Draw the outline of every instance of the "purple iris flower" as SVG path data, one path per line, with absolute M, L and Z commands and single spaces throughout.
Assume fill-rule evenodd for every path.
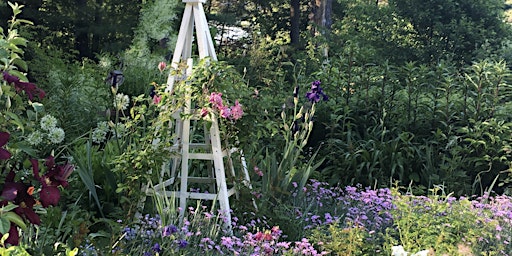
M 162 232 L 163 237 L 170 236 L 172 234 L 177 232 L 178 230 L 176 226 L 172 225 L 167 225 L 169 226 L 165 226 L 163 230 L 163 234 Z
M 188 244 L 188 242 L 186 240 L 182 239 L 178 241 L 177 241 L 179 248 L 185 248 Z
M 328 96 L 324 93 L 322 88 L 320 86 L 321 82 L 318 80 L 313 82 L 312 81 L 311 89 L 310 91 L 306 93 L 306 96 L 309 101 L 313 103 L 316 103 L 320 101 L 321 97 L 322 97 L 323 100 L 326 101 L 328 100 Z
M 152 249 L 153 251 L 159 253 L 161 252 L 161 248 L 159 244 L 157 243 L 155 243 Z

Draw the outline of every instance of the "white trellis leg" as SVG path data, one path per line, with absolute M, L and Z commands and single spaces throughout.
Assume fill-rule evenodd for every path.
M 231 216 L 227 186 L 224 164 L 223 159 L 223 152 L 221 144 L 220 135 L 217 118 L 215 115 L 212 119 L 212 125 L 210 129 L 210 135 L 214 162 L 215 174 L 215 178 L 217 183 L 218 191 L 218 198 L 222 214 L 224 214 L 225 219 L 229 228 L 231 228 Z

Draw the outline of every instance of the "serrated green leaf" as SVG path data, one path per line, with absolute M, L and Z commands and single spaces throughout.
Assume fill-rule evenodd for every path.
M 26 24 L 31 25 L 35 24 L 31 21 L 23 19 L 16 19 L 15 23 L 14 21 L 13 24 L 14 25 L 18 25 L 23 23 Z

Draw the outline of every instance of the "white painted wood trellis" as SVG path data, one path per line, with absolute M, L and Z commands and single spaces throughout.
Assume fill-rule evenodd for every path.
M 182 111 L 183 116 L 192 116 L 192 118 L 181 118 L 179 112 L 175 117 L 175 129 L 176 137 L 174 145 L 171 150 L 177 153 L 173 158 L 170 165 L 162 168 L 162 178 L 168 169 L 171 169 L 170 179 L 164 181 L 152 188 L 148 188 L 147 192 L 161 193 L 166 196 L 178 198 L 181 211 L 179 216 L 183 217 L 186 206 L 187 199 L 212 200 L 218 200 L 220 208 L 225 218 L 226 225 L 231 228 L 231 212 L 229 201 L 229 197 L 236 193 L 236 188 L 233 184 L 229 189 L 226 177 L 224 160 L 228 163 L 230 174 L 234 177 L 235 173 L 231 156 L 237 149 L 224 150 L 222 147 L 217 117 L 213 116 L 211 126 L 205 126 L 204 143 L 191 143 L 191 121 L 195 118 L 192 103 L 189 96 Z M 213 61 L 217 60 L 216 54 L 203 7 L 204 0 L 181 0 L 186 4 L 180 29 L 171 65 L 172 70 L 178 70 L 180 63 L 187 62 L 187 69 L 185 76 L 190 75 L 192 71 L 192 47 L 194 36 L 194 25 L 196 32 L 197 46 L 200 59 L 208 57 Z M 192 160 L 199 160 L 208 161 L 208 177 L 189 177 L 189 168 Z M 203 192 L 190 192 L 189 183 L 206 183 L 212 185 L 215 191 Z M 168 75 L 167 91 L 173 91 L 177 79 L 183 79 L 172 72 Z M 244 181 L 250 182 L 246 164 L 242 154 L 240 154 Z M 168 187 L 173 185 L 176 181 L 180 182 L 180 190 L 169 191 Z M 179 176 L 176 175 L 179 170 Z

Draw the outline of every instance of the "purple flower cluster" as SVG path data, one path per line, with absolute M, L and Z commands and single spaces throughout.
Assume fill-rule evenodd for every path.
M 491 196 L 487 193 L 471 201 L 472 210 L 477 212 L 481 216 L 483 217 L 486 223 L 491 223 L 494 227 L 494 237 L 497 243 L 501 243 L 505 249 L 506 247 L 508 252 L 512 251 L 512 197 L 503 195 Z M 486 241 L 487 243 L 491 243 L 491 241 Z
M 268 227 L 265 219 L 254 218 L 251 222 L 244 225 L 237 225 L 238 217 L 233 217 L 232 222 L 234 235 L 222 229 L 222 222 L 216 223 L 211 221 L 223 219 L 220 212 L 216 215 L 211 212 L 199 212 L 195 209 L 188 212 L 193 219 L 189 220 L 185 218 L 182 225 L 162 225 L 159 216 L 153 217 L 147 215 L 139 219 L 133 226 L 125 227 L 115 251 L 125 253 L 139 253 L 139 255 L 152 255 L 172 253 L 183 254 L 191 253 L 195 254 L 222 255 L 279 255 L 286 254 L 315 256 L 328 254 L 326 252 L 317 250 L 314 245 L 305 238 L 298 242 L 281 241 L 283 233 L 277 226 Z M 211 230 L 218 230 L 217 233 L 212 234 Z
M 354 186 L 348 186 L 343 189 L 336 187 L 329 187 L 328 183 L 313 180 L 304 188 L 305 192 L 304 197 L 306 201 L 304 206 L 295 208 L 295 214 L 297 219 L 301 219 L 308 223 L 304 228 L 309 229 L 319 226 L 332 224 L 334 222 L 340 222 L 344 225 L 348 225 L 362 227 L 371 232 L 383 231 L 388 227 L 392 225 L 393 221 L 390 210 L 394 208 L 393 201 L 393 197 L 390 190 L 386 188 L 374 190 L 368 187 L 363 189 L 360 185 Z M 310 209 L 308 213 L 303 213 L 303 209 Z M 316 209 L 314 214 L 311 209 Z

